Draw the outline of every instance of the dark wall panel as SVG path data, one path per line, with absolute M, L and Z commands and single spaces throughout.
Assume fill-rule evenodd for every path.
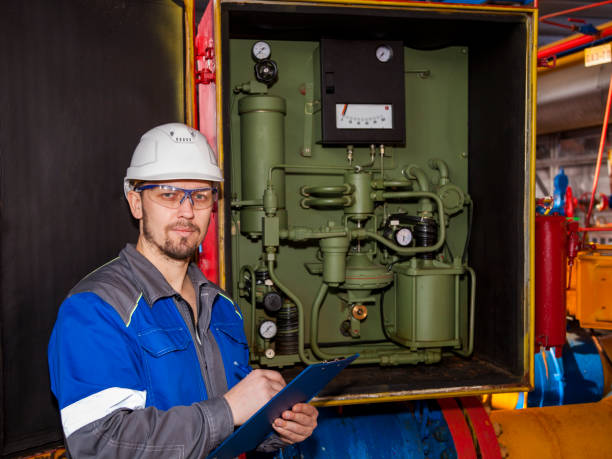
M 470 47 L 469 97 L 470 101 L 469 151 L 470 159 L 469 181 L 471 198 L 475 202 L 470 253 L 470 259 L 478 275 L 475 351 L 487 360 L 502 365 L 518 376 L 522 376 L 524 365 L 522 348 L 525 344 L 524 325 L 527 321 L 522 305 L 527 303 L 528 284 L 525 278 L 525 241 L 528 236 L 524 213 L 526 204 L 525 185 L 527 162 L 525 153 L 526 138 L 525 123 L 527 58 L 526 54 L 528 39 L 526 23 L 500 24 L 483 34 L 488 40 L 481 40 Z
M 122 180 L 138 136 L 156 124 L 184 119 L 183 9 L 171 0 L 126 1 L 116 0 L 4 0 L 0 6 L 0 304 L 1 386 L 0 451 L 3 456 L 61 439 L 57 409 L 49 388 L 46 347 L 59 305 L 70 288 L 84 275 L 114 257 L 127 241 L 135 241 L 136 231 L 130 220 L 122 193 Z

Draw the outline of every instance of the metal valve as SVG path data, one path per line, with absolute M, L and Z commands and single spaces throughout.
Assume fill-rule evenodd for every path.
M 355 305 L 354 305 L 351 312 L 353 317 L 358 320 L 363 320 L 367 317 L 368 313 L 368 310 L 366 306 L 361 304 L 357 304 Z
M 263 59 L 255 64 L 255 74 L 256 80 L 269 86 L 273 84 L 277 80 L 278 76 L 278 66 L 274 60 L 268 59 Z

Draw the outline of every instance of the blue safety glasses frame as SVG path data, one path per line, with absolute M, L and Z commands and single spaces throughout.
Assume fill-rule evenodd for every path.
M 153 201 L 165 207 L 175 209 L 179 208 L 187 198 L 195 210 L 201 210 L 210 208 L 216 200 L 218 189 L 215 187 L 205 187 L 193 189 L 186 189 L 164 184 L 149 184 L 136 187 L 133 191 L 140 192 L 147 190 L 152 190 L 150 196 Z

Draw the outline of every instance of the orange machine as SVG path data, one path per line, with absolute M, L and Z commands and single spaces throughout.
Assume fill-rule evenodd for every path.
M 578 253 L 573 265 L 568 267 L 568 278 L 570 282 L 566 297 L 568 314 L 575 317 L 580 323 L 583 328 L 592 328 L 612 330 L 612 246 L 606 245 L 593 245 Z

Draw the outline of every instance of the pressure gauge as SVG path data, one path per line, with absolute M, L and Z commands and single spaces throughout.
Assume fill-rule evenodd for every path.
M 381 45 L 376 48 L 376 57 L 380 62 L 385 63 L 389 61 L 390 61 L 393 56 L 393 51 L 391 47 L 387 45 Z
M 399 246 L 405 247 L 409 245 L 411 243 L 412 239 L 412 232 L 407 228 L 401 228 L 396 232 L 394 236 L 396 241 Z
M 252 50 L 252 55 L 254 59 L 258 61 L 269 58 L 271 54 L 271 47 L 267 42 L 263 41 L 258 41 L 253 45 Z
M 270 320 L 265 320 L 260 324 L 259 329 L 259 333 L 263 339 L 271 339 L 275 337 L 277 333 L 277 328 L 276 323 Z

